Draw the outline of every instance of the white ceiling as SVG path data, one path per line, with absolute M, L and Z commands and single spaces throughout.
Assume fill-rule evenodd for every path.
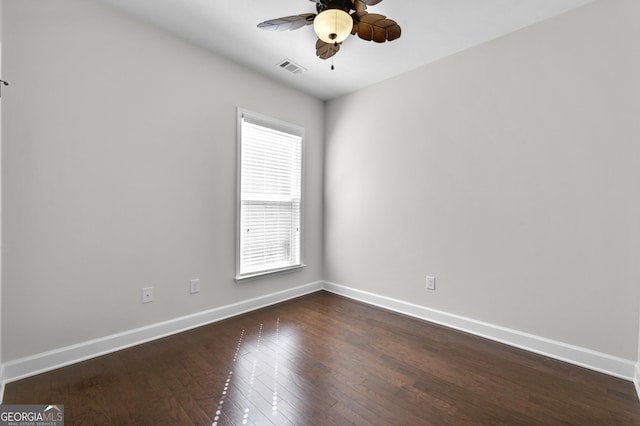
M 331 60 L 321 60 L 314 55 L 316 38 L 311 25 L 294 31 L 274 32 L 258 29 L 257 24 L 265 20 L 304 13 L 315 13 L 315 3 L 306 0 L 134 0 L 101 0 L 203 47 L 323 100 L 331 99 L 386 79 L 588 3 L 594 0 L 385 0 L 367 10 L 371 13 L 380 13 L 394 20 L 403 27 L 401 39 L 382 44 L 362 40 L 350 35 L 334 58 L 335 71 L 330 69 Z M 295 75 L 279 67 L 279 63 L 287 57 L 307 70 L 303 73 Z

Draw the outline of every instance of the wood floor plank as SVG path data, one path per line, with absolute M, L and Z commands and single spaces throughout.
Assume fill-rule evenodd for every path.
M 65 404 L 65 420 L 67 425 L 154 425 L 158 424 L 183 425 L 401 425 L 640 425 L 640 405 L 632 383 L 491 341 L 343 298 L 327 292 L 318 292 L 297 299 L 8 384 L 5 389 L 4 404 L 54 403 Z

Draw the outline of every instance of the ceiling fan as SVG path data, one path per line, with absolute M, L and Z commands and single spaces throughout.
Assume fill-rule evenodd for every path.
M 295 30 L 305 26 L 313 24 L 318 38 L 316 45 L 316 55 L 322 59 L 327 59 L 335 55 L 340 49 L 341 44 L 350 34 L 356 35 L 364 40 L 380 43 L 397 39 L 401 36 L 401 28 L 395 21 L 380 14 L 367 13 L 367 6 L 374 6 L 383 0 L 309 0 L 316 3 L 316 13 L 307 13 L 268 20 L 258 24 L 258 28 L 273 31 Z

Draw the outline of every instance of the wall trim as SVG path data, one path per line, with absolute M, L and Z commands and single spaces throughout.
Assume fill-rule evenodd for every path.
M 634 377 L 633 381 L 638 399 L 640 400 L 640 361 L 635 364 L 634 375 Z
M 0 365 L 0 404 L 2 404 L 3 400 L 5 387 L 4 372 L 4 365 Z
M 325 281 L 318 281 L 312 283 L 159 323 L 100 338 L 15 360 L 0 365 L 0 403 L 3 396 L 5 384 L 21 379 L 181 332 L 319 291 L 324 290 L 371 305 L 462 331 L 542 355 L 633 382 L 640 399 L 640 363 L 584 348 L 457 315 Z
M 640 391 L 639 383 L 640 377 L 640 367 L 632 361 L 607 354 L 507 328 L 434 309 L 329 282 L 324 282 L 324 289 L 330 292 L 369 304 L 465 332 L 559 360 L 626 380 L 633 381 L 635 372 L 636 389 Z
M 4 373 L 1 392 L 4 392 L 4 384 L 41 373 L 69 365 L 137 345 L 245 313 L 318 291 L 323 290 L 323 281 L 317 281 L 312 283 L 201 312 L 96 339 L 7 362 L 2 365 Z

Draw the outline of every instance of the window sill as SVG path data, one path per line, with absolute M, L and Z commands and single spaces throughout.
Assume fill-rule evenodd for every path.
M 236 281 L 244 281 L 268 276 L 290 272 L 302 269 L 307 266 L 304 263 L 299 265 L 266 271 L 262 271 L 244 275 L 234 277 Z

